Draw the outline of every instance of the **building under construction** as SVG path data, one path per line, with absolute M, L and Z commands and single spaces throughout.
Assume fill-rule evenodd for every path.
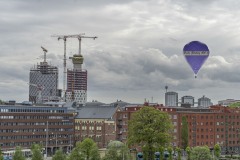
M 59 96 L 58 83 L 58 68 L 55 66 L 49 65 L 47 61 L 46 63 L 46 51 L 44 54 L 44 61 L 30 69 L 29 84 L 29 101 L 33 102 L 34 103 L 40 103 L 46 101 L 51 101 L 58 100 L 60 95 Z
M 78 105 L 85 105 L 85 104 L 87 101 L 87 71 L 82 69 L 83 60 L 83 56 L 79 54 L 77 55 L 73 55 L 75 56 L 71 57 L 73 64 L 73 69 L 68 69 L 67 72 L 67 83 L 66 98 L 66 102 L 71 102 L 75 101 Z

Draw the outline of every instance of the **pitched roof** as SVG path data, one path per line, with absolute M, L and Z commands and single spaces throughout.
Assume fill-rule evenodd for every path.
M 87 106 L 81 107 L 77 110 L 78 114 L 76 118 L 91 119 L 108 119 L 112 118 L 118 107 L 114 107 L 113 105 L 104 105 L 98 106 L 99 105 L 95 106 Z

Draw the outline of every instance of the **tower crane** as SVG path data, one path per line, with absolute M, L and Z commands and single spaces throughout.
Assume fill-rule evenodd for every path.
M 66 93 L 66 87 L 65 89 L 66 83 L 66 76 L 67 72 L 66 65 L 66 42 L 68 38 L 77 38 L 79 41 L 79 50 L 78 54 L 81 55 L 81 42 L 82 38 L 90 38 L 95 40 L 98 37 L 94 36 L 93 37 L 87 36 L 85 36 L 85 33 L 80 33 L 82 34 L 68 35 L 53 35 L 50 37 L 57 37 L 59 41 L 61 38 L 64 42 L 64 55 L 63 64 L 64 68 L 63 75 L 63 93 L 66 94 L 65 91 Z
M 46 54 L 48 51 L 48 50 L 41 46 L 42 49 L 44 53 L 44 62 L 46 62 Z

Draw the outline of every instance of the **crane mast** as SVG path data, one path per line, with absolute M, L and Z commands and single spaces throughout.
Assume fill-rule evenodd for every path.
M 66 64 L 66 43 L 68 38 L 77 38 L 79 41 L 79 49 L 78 54 L 81 55 L 81 42 L 82 38 L 90 38 L 95 40 L 98 37 L 94 36 L 93 37 L 85 36 L 84 37 L 85 33 L 84 33 L 80 33 L 82 34 L 68 35 L 53 35 L 50 37 L 57 37 L 59 41 L 61 38 L 64 42 L 64 51 L 63 66 L 64 67 L 63 74 L 63 95 L 67 94 L 66 93 L 66 77 L 67 73 Z

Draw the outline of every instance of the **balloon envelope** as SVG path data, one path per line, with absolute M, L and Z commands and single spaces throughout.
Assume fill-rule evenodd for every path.
M 195 74 L 196 75 L 208 57 L 209 55 L 209 50 L 206 44 L 203 43 L 198 41 L 192 41 L 184 46 L 183 50 L 183 54 L 184 54 L 186 60 L 192 69 Z

